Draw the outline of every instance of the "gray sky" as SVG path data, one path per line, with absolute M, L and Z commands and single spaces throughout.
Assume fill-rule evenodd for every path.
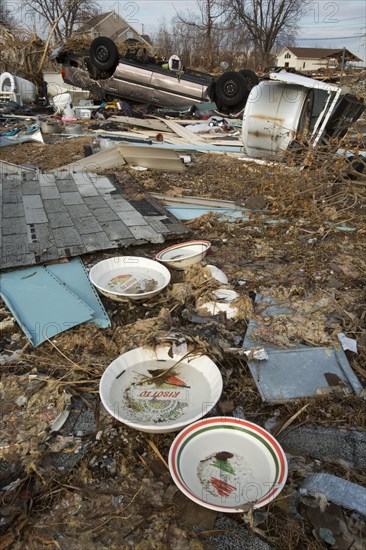
M 336 48 L 346 47 L 366 61 L 366 0 L 304 0 L 304 15 L 300 22 L 300 30 L 296 42 L 296 46 L 309 47 L 326 47 Z M 114 9 L 140 32 L 143 28 L 145 33 L 153 34 L 163 19 L 169 22 L 176 12 L 184 12 L 187 8 L 194 13 L 197 4 L 195 0 L 103 0 L 99 3 L 107 9 Z
M 300 30 L 296 40 L 296 46 L 309 47 L 339 48 L 346 47 L 366 62 L 366 0 L 303 0 L 304 8 L 304 14 L 300 22 Z M 104 11 L 115 10 L 139 32 L 143 31 L 147 34 L 154 34 L 164 18 L 168 24 L 177 11 L 184 13 L 188 9 L 193 13 L 197 8 L 196 0 L 97 0 Z M 30 19 L 22 0 L 8 0 L 8 5 L 19 20 L 26 24 Z

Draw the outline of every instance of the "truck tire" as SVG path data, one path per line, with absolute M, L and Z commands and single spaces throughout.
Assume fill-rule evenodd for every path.
M 249 93 L 244 76 L 238 72 L 230 71 L 221 75 L 217 81 L 215 87 L 215 92 L 216 102 L 224 107 L 236 105 L 244 100 L 249 94 Z
M 118 50 L 114 42 L 110 38 L 104 37 L 98 37 L 93 40 L 90 46 L 89 51 L 90 63 L 99 70 L 106 71 L 114 70 L 118 64 L 119 56 Z
M 255 86 L 259 83 L 259 79 L 256 73 L 255 72 L 248 69 L 244 69 L 239 71 L 240 74 L 244 77 L 249 91 Z

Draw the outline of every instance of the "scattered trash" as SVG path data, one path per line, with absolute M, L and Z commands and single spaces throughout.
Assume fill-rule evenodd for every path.
M 357 353 L 357 341 L 354 339 L 349 338 L 343 333 L 338 333 L 338 338 L 341 344 L 344 351 L 348 350 L 354 352 L 352 353 Z
M 299 491 L 301 496 L 315 496 L 319 494 L 323 495 L 327 500 L 366 516 L 366 489 L 356 484 L 333 475 L 322 473 L 317 473 L 308 476 L 302 484 Z

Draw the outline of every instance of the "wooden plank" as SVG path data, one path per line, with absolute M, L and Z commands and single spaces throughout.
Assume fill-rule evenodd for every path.
M 116 122 L 130 126 L 139 127 L 148 129 L 160 132 L 163 131 L 167 131 L 166 125 L 158 119 L 150 119 L 152 118 L 145 119 L 141 119 L 132 117 L 122 116 L 115 115 L 109 118 L 108 121 Z

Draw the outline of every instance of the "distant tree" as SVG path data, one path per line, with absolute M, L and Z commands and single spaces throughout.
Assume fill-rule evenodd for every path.
M 85 15 L 87 14 L 91 17 L 100 11 L 100 6 L 93 0 L 24 0 L 25 5 L 29 8 L 29 13 L 33 15 L 35 19 L 35 26 L 43 26 L 47 32 L 54 27 L 53 33 L 56 40 L 64 40 L 73 34 L 81 22 L 85 22 Z
M 298 28 L 298 21 L 302 14 L 302 9 L 304 4 L 304 0 L 227 0 L 226 4 L 228 9 L 231 13 L 232 20 L 241 25 L 245 28 L 251 39 L 256 50 L 259 54 L 263 65 L 269 65 L 271 53 L 277 43 L 283 41 L 284 36 L 294 36 Z
M 225 4 L 220 0 L 196 0 L 197 11 L 193 12 L 189 11 L 185 14 L 178 13 L 175 21 L 180 23 L 186 27 L 194 42 L 195 47 L 200 50 L 200 54 L 206 58 L 206 65 L 208 69 L 212 69 L 215 63 L 220 44 L 221 39 L 225 31 L 230 31 L 229 27 L 225 28 L 224 22 L 226 10 Z
M 0 26 L 8 26 L 12 24 L 13 22 L 13 18 L 10 10 L 5 0 L 0 0 Z

